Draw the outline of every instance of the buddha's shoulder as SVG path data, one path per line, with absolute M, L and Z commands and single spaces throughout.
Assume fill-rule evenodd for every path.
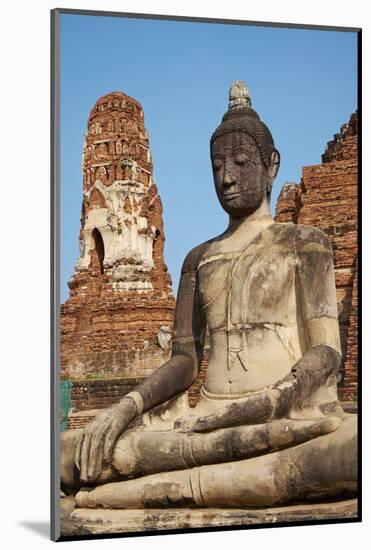
M 211 239 L 200 244 L 195 247 L 188 252 L 183 263 L 182 269 L 182 273 L 186 273 L 192 271 L 197 271 L 199 265 L 202 259 L 204 259 L 208 254 L 213 244 L 219 240 L 219 236 L 215 238 Z
M 332 248 L 331 243 L 327 235 L 319 228 L 306 225 L 287 223 L 274 223 L 263 231 L 257 240 L 257 244 L 265 247 L 267 243 L 273 239 L 273 241 L 288 252 L 292 251 L 298 253 L 325 250 L 332 252 Z M 200 262 L 209 256 L 214 250 L 213 244 L 220 241 L 221 235 L 202 243 L 195 247 L 186 255 L 182 268 L 182 273 L 197 271 Z
M 286 243 L 289 247 L 293 247 L 298 252 L 302 251 L 318 250 L 321 248 L 332 251 L 331 241 L 326 234 L 319 228 L 307 225 L 288 223 L 275 223 L 269 228 L 274 234 L 277 240 L 281 243 Z

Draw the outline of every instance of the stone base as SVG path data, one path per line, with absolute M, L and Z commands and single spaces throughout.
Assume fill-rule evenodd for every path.
M 353 499 L 328 503 L 314 504 L 301 504 L 289 506 L 259 509 L 211 508 L 135 509 L 118 510 L 75 508 L 74 497 L 61 498 L 61 533 L 62 537 L 106 534 L 154 532 L 158 531 L 231 527 L 265 524 L 316 521 L 327 521 L 357 518 L 357 500 Z

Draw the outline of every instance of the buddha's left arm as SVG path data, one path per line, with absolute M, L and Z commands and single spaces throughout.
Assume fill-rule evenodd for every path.
M 340 366 L 341 352 L 333 258 L 331 243 L 327 237 L 322 231 L 312 228 L 304 228 L 298 235 L 296 246 L 297 256 L 297 275 L 298 317 L 301 321 L 306 344 L 306 351 L 303 357 L 294 366 L 288 378 L 295 380 L 293 400 L 299 403 L 324 384 L 331 375 L 335 376 Z

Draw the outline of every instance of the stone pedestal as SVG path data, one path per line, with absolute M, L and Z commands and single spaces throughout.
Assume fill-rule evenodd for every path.
M 61 529 L 63 537 L 74 536 L 126 533 L 149 533 L 159 531 L 172 531 L 176 530 L 233 527 L 268 524 L 339 520 L 346 519 L 357 519 L 357 499 L 317 504 L 300 504 L 289 506 L 256 509 L 228 508 L 204 508 L 138 509 L 116 510 L 75 508 L 74 497 L 61 498 Z

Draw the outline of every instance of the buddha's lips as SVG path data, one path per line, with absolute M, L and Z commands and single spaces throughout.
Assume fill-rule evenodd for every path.
M 227 193 L 229 194 L 224 193 L 223 196 L 225 199 L 230 200 L 234 198 L 235 198 L 240 195 L 240 192 L 235 192 L 233 193 Z

